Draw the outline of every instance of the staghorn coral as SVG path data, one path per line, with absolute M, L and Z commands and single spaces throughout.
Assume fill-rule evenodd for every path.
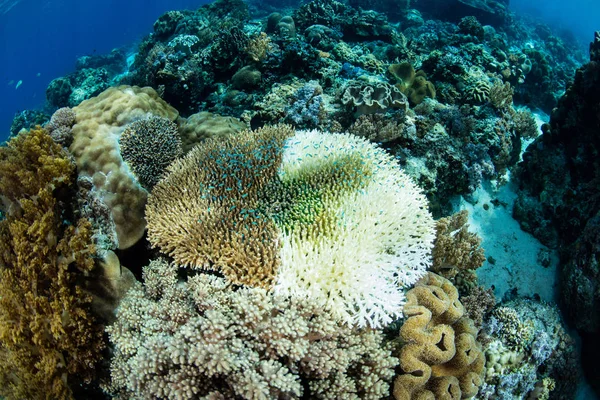
M 145 285 L 136 284 L 121 304 L 116 323 L 108 328 L 110 339 L 116 349 L 111 364 L 111 383 L 106 389 L 110 394 L 129 399 L 161 398 L 166 399 L 226 398 L 263 399 L 377 399 L 389 396 L 389 384 L 398 361 L 392 355 L 388 345 L 384 345 L 382 333 L 369 329 L 357 330 L 338 324 L 314 302 L 294 300 L 276 296 L 260 288 L 235 288 L 224 279 L 204 274 L 197 275 L 184 282 L 177 282 L 177 265 L 156 259 L 143 269 Z
M 436 238 L 432 254 L 433 258 L 432 270 L 448 279 L 454 278 L 462 270 L 474 270 L 482 266 L 485 259 L 484 251 L 481 247 L 481 238 L 474 233 L 468 231 L 468 213 L 465 209 L 453 215 L 439 220 L 436 225 Z
M 94 365 L 99 359 L 103 344 L 101 326 L 96 325 L 90 311 L 91 299 L 76 282 L 94 268 L 92 256 L 94 248 L 91 242 L 91 223 L 83 218 L 69 225 L 63 222 L 63 210 L 52 194 L 55 189 L 67 186 L 72 180 L 75 167 L 68 154 L 40 128 L 21 134 L 0 151 L 0 157 L 3 171 L 0 195 L 9 196 L 18 203 L 18 213 L 15 208 L 0 224 L 0 337 L 0 395 L 10 399 L 67 399 L 73 397 L 69 384 L 89 382 L 95 373 Z M 40 172 L 37 188 L 28 178 L 20 188 L 9 185 L 17 176 L 30 177 Z M 20 170 L 16 172 L 5 167 L 8 160 L 13 161 Z
M 19 208 L 17 201 L 22 198 L 35 196 L 42 189 L 46 188 L 51 191 L 62 185 L 68 185 L 73 178 L 75 168 L 67 153 L 60 145 L 54 142 L 46 130 L 39 127 L 20 134 L 10 140 L 0 153 L 0 192 L 1 208 L 10 215 L 14 208 Z
M 133 122 L 127 125 L 119 140 L 120 149 L 123 160 L 128 164 L 140 183 L 149 192 L 163 174 L 167 166 L 182 154 L 181 141 L 176 124 L 166 118 L 151 116 L 151 117 Z
M 430 272 L 412 289 L 407 294 L 407 302 L 404 308 L 406 320 L 400 331 L 400 339 L 404 344 L 400 351 L 400 367 L 402 372 L 394 379 L 394 396 L 396 400 L 415 399 L 452 399 L 471 398 L 476 395 L 482 382 L 485 360 L 480 344 L 476 340 L 477 331 L 469 318 L 464 316 L 464 309 L 458 298 L 457 289 L 446 279 Z
M 352 325 L 377 327 L 388 323 L 401 312 L 404 297 L 401 289 L 416 282 L 428 266 L 433 237 L 433 221 L 426 208 L 425 199 L 408 177 L 401 172 L 391 157 L 365 140 L 346 134 L 326 134 L 316 131 L 293 131 L 289 126 L 278 126 L 240 134 L 220 142 L 208 141 L 195 148 L 188 156 L 172 165 L 166 178 L 155 187 L 147 205 L 148 236 L 151 243 L 183 265 L 199 269 L 218 270 L 233 282 L 254 286 L 270 287 L 274 283 L 276 292 L 300 298 L 312 298 L 331 311 L 336 318 Z
M 124 161 L 119 151 L 118 140 L 128 123 L 153 115 L 175 120 L 179 113 L 161 99 L 153 89 L 125 86 L 121 86 L 108 89 L 96 97 L 86 100 L 73 109 L 76 114 L 76 124 L 72 127 L 73 141 L 69 149 L 75 158 L 80 176 L 91 177 L 96 188 L 102 195 L 102 199 L 110 209 L 115 225 L 120 249 L 125 249 L 135 244 L 144 235 L 145 223 L 143 215 L 147 192 L 139 183 Z

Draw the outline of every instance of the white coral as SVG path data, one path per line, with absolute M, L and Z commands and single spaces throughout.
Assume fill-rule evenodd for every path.
M 281 265 L 277 274 L 276 293 L 311 299 L 332 312 L 339 319 L 351 325 L 378 327 L 386 325 L 401 314 L 404 297 L 403 289 L 412 286 L 425 272 L 430 263 L 430 255 L 435 235 L 434 222 L 428 211 L 425 197 L 386 152 L 363 139 L 347 134 L 328 134 L 316 131 L 301 131 L 287 141 L 280 170 L 280 180 L 286 181 L 316 174 L 325 165 L 334 165 L 359 157 L 361 168 L 353 178 L 365 180 L 358 185 L 354 182 L 338 182 L 328 193 L 343 193 L 324 197 L 323 204 L 335 217 L 321 221 L 320 234 L 307 236 L 306 232 L 292 230 L 282 234 Z

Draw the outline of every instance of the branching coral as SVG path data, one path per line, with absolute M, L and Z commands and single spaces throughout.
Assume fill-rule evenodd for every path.
M 454 278 L 462 270 L 474 270 L 482 266 L 485 259 L 484 251 L 481 247 L 481 238 L 474 233 L 468 231 L 468 223 L 467 225 L 468 213 L 465 209 L 451 216 L 438 220 L 436 227 L 437 234 L 433 251 L 433 261 L 432 270 L 448 279 Z
M 0 223 L 0 335 L 0 394 L 10 399 L 66 399 L 71 397 L 70 382 L 88 382 L 94 374 L 94 363 L 98 361 L 102 343 L 101 327 L 96 325 L 89 311 L 91 299 L 76 283 L 77 278 L 93 270 L 91 235 L 91 224 L 83 218 L 72 225 L 64 225 L 58 202 L 51 193 L 60 185 L 66 186 L 71 180 L 75 167 L 66 152 L 42 130 L 37 129 L 11 140 L 0 153 L 2 176 L 1 195 L 14 199 L 19 208 Z M 25 178 L 20 189 L 10 184 L 19 176 Z M 15 171 L 7 165 L 10 159 L 19 170 Z M 40 179 L 35 182 L 30 179 L 38 171 Z
M 243 288 L 236 290 L 223 279 L 204 274 L 196 275 L 184 283 L 177 281 L 177 266 L 157 259 L 144 268 L 145 286 L 137 285 L 131 290 L 119 309 L 117 322 L 108 329 L 111 341 L 115 344 L 115 355 L 111 364 L 111 384 L 108 391 L 128 399 L 160 398 L 165 399 L 195 399 L 199 398 L 292 399 L 306 398 L 321 399 L 377 399 L 388 396 L 390 381 L 397 363 L 380 332 L 368 329 L 356 330 L 336 323 L 320 306 L 310 301 L 300 302 L 276 296 L 258 288 Z
M 54 142 L 47 132 L 43 129 L 38 127 L 27 133 L 21 134 L 10 140 L 7 145 L 0 153 L 0 198 L 3 204 L 1 208 L 10 213 L 12 208 L 18 207 L 17 201 L 21 198 L 37 195 L 40 189 L 47 189 L 51 191 L 61 185 L 67 185 L 73 178 L 75 167 L 62 147 Z
M 407 302 L 404 308 L 406 320 L 400 330 L 400 338 L 404 343 L 400 353 L 400 365 L 402 372 L 394 381 L 394 396 L 397 400 L 414 399 L 460 399 L 471 398 L 476 395 L 482 382 L 485 360 L 481 347 L 476 341 L 477 329 L 474 328 L 471 320 L 464 316 L 464 309 L 458 298 L 458 292 L 451 282 L 431 272 L 407 293 Z
M 247 131 L 222 140 L 210 139 L 194 148 L 187 156 L 171 165 L 167 177 L 156 185 L 149 199 L 146 214 L 148 225 L 148 236 L 151 243 L 183 265 L 221 271 L 233 282 L 261 286 L 269 286 L 279 263 L 276 227 L 273 222 L 266 219 L 258 212 L 258 192 L 273 178 L 280 163 L 284 140 L 294 133 L 289 127 L 263 129 L 253 133 Z
M 426 208 L 426 199 L 390 156 L 367 141 L 347 134 L 326 134 L 316 131 L 293 131 L 289 126 L 278 126 L 240 134 L 222 141 L 206 141 L 170 167 L 167 177 L 154 188 L 147 206 L 148 236 L 152 244 L 185 266 L 219 271 L 233 282 L 255 286 L 269 287 L 274 283 L 277 292 L 300 298 L 312 298 L 348 324 L 377 327 L 388 323 L 400 313 L 404 298 L 402 288 L 410 286 L 422 276 L 430 261 L 434 223 Z
M 245 49 L 248 56 L 253 62 L 262 62 L 266 58 L 268 53 L 272 47 L 271 40 L 267 34 L 263 32 L 250 38 L 247 45 L 246 49 Z

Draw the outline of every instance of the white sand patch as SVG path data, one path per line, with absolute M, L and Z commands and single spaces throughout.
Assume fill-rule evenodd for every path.
M 494 286 L 494 293 L 499 300 L 510 291 L 515 289 L 520 296 L 530 296 L 539 295 L 542 300 L 550 302 L 556 302 L 558 256 L 556 251 L 550 250 L 531 235 L 521 230 L 517 221 L 512 218 L 512 209 L 516 195 L 513 189 L 513 184 L 509 183 L 495 191 L 490 184 L 486 184 L 472 195 L 476 203 L 472 204 L 461 198 L 458 209 L 468 209 L 470 230 L 478 233 L 483 239 L 482 244 L 487 259 L 483 266 L 476 271 L 480 282 L 484 287 Z M 547 266 L 542 266 L 541 257 L 545 253 L 547 261 Z

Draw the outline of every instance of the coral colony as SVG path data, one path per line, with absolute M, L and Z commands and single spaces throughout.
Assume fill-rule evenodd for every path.
M 76 71 L 49 83 L 45 110 L 28 110 L 14 117 L 10 138 L 0 152 L 0 397 L 15 399 L 572 399 L 582 368 L 572 334 L 582 334 L 583 343 L 600 333 L 598 251 L 599 178 L 597 167 L 600 82 L 600 34 L 592 44 L 589 64 L 578 46 L 559 37 L 550 28 L 512 15 L 501 2 L 456 0 L 450 10 L 434 1 L 410 2 L 317 0 L 302 2 L 219 0 L 194 11 L 171 11 L 161 16 L 129 62 L 122 50 L 78 59 Z M 561 248 L 562 314 L 556 305 L 520 295 L 518 286 L 501 298 L 478 280 L 478 268 L 505 268 L 485 253 L 480 235 L 470 228 L 468 213 L 455 207 L 458 195 L 477 205 L 475 193 L 485 183 L 501 187 L 511 178 L 517 182 L 514 217 L 549 249 Z M 541 133 L 533 111 L 553 112 Z M 508 206 L 498 201 L 478 206 L 487 209 Z M 566 333 L 570 322 L 578 332 Z

